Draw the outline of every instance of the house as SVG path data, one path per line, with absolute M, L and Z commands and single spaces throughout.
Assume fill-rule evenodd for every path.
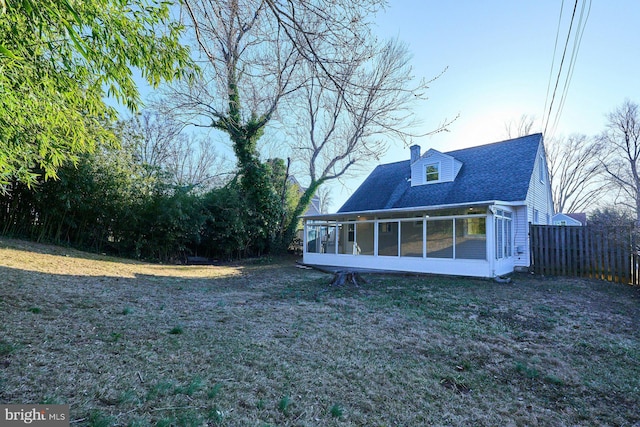
M 304 216 L 303 262 L 310 265 L 488 277 L 500 276 L 529 266 L 529 223 L 549 224 L 554 212 L 542 134 L 536 134 L 509 140 L 445 153 L 430 149 L 423 153 L 418 145 L 411 146 L 409 160 L 379 165 L 336 213 Z
M 552 218 L 552 224 L 555 225 L 578 226 L 586 226 L 586 213 L 566 213 L 568 214 L 560 213 L 556 213 Z
M 302 243 L 304 239 L 303 235 L 304 231 L 301 222 L 296 232 L 296 236 L 289 246 L 288 248 L 289 252 L 299 254 L 303 253 Z M 305 212 L 302 216 L 314 216 L 321 215 L 321 204 L 320 197 L 316 194 L 314 194 Z M 289 185 L 296 189 L 298 196 L 301 197 L 306 190 L 292 174 L 287 177 Z
M 303 216 L 314 215 L 319 215 L 321 212 L 321 204 L 320 197 L 316 194 L 314 194 Z M 299 197 L 301 197 L 307 189 L 301 185 L 297 179 L 293 175 L 289 175 L 287 178 L 289 186 L 296 188 Z

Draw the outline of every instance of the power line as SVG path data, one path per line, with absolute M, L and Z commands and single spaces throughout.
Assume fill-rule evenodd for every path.
M 562 16 L 564 9 L 564 0 L 562 0 L 560 12 L 559 16 L 553 53 L 551 65 L 549 73 L 548 83 L 547 90 L 545 98 L 545 102 L 543 110 L 542 117 L 543 123 L 545 117 L 551 84 L 554 66 L 555 66 L 555 61 L 557 50 L 560 30 L 562 18 Z
M 591 9 L 591 4 L 592 0 L 589 0 L 588 7 L 587 9 L 585 1 L 582 5 L 580 16 L 576 30 L 576 35 L 574 38 L 574 44 L 568 71 L 560 101 L 551 130 L 551 134 L 554 134 L 564 107 L 573 73 L 575 70 L 575 65 L 578 53 L 584 33 L 586 27 L 586 23 L 589 17 Z M 585 8 L 586 10 L 586 17 L 585 14 Z
M 574 20 L 576 11 L 578 4 L 578 0 L 575 0 L 574 6 L 571 18 L 569 29 L 565 43 L 561 60 L 550 104 L 549 105 L 549 109 L 546 114 L 547 118 L 545 122 L 544 130 L 543 134 L 546 135 L 553 106 L 558 87 L 562 73 L 562 70 L 567 50 L 569 43 Z

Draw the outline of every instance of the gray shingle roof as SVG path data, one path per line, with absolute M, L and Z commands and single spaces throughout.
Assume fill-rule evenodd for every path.
M 369 176 L 339 210 L 338 213 L 369 211 L 400 208 L 451 205 L 493 200 L 510 201 L 525 201 L 537 154 L 542 138 L 541 133 L 528 136 L 445 153 L 462 162 L 463 166 L 453 182 L 430 184 L 411 187 L 411 172 L 409 160 L 377 166 Z

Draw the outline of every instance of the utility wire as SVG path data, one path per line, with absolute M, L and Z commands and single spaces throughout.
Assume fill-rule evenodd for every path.
M 576 11 L 578 3 L 578 0 L 575 0 L 574 6 L 571 18 L 569 29 L 565 43 L 562 56 L 554 89 L 549 107 L 547 114 L 547 118 L 545 122 L 544 130 L 543 134 L 546 135 L 552 110 L 560 79 L 562 74 L 562 70 L 568 47 Z
M 563 12 L 564 10 L 564 0 L 562 0 L 560 12 L 559 16 L 553 53 L 551 65 L 549 73 L 548 83 L 542 117 L 544 123 L 544 119 L 547 109 L 547 105 L 549 100 L 549 96 L 555 62 L 558 44 L 560 30 Z
M 574 38 L 574 44 L 566 80 L 565 81 L 562 94 L 550 133 L 554 134 L 560 119 L 564 107 L 572 77 L 575 70 L 575 65 L 582 40 L 591 9 L 592 0 L 589 0 L 588 9 L 586 6 L 586 2 L 583 1 L 580 16 L 576 30 L 576 35 Z M 585 8 L 586 10 L 586 17 L 585 14 Z

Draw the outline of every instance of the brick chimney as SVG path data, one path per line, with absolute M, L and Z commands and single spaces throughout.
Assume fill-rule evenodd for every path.
M 417 145 L 412 145 L 410 148 L 410 163 L 412 164 L 417 161 L 420 157 L 421 146 Z

